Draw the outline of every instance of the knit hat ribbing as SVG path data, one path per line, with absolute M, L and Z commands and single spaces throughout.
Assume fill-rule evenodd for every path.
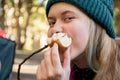
M 51 6 L 55 3 L 60 2 L 65 2 L 73 5 L 81 9 L 89 15 L 90 17 L 101 25 L 103 26 L 103 27 L 106 31 L 110 37 L 115 38 L 116 36 L 116 34 L 113 27 L 113 14 L 114 16 L 113 9 L 113 1 L 111 0 L 48 0 L 48 2 L 46 6 L 46 14 L 48 17 L 49 10 Z

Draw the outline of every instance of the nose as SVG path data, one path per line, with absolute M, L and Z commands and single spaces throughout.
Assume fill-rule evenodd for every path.
M 57 33 L 63 32 L 63 23 L 59 21 L 55 21 L 57 22 L 55 23 L 53 28 L 52 29 L 52 34 Z

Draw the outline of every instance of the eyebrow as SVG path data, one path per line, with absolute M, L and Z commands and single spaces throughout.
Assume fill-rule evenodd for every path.
M 72 11 L 66 10 L 67 11 L 63 11 L 61 14 L 61 15 L 65 15 L 69 13 L 76 14 Z M 54 16 L 48 16 L 48 19 L 54 19 Z
M 70 13 L 74 14 L 74 12 L 69 10 L 65 11 L 61 14 L 64 15 L 68 13 Z
M 53 19 L 55 18 L 52 17 L 47 17 L 48 20 Z

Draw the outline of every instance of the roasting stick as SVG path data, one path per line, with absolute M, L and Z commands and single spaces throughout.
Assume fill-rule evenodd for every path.
M 20 71 L 22 64 L 23 64 L 30 58 L 34 55 L 38 53 L 39 52 L 40 52 L 49 46 L 47 45 L 44 46 L 44 47 L 34 52 L 26 58 L 19 64 L 18 69 L 17 76 L 17 80 L 20 80 Z

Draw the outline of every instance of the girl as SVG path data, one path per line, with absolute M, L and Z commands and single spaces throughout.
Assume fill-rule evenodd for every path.
M 119 56 L 120 50 L 120 45 L 119 40 L 115 40 L 116 36 L 115 32 L 113 28 L 113 4 L 112 0 L 48 0 L 48 2 L 46 8 L 46 14 L 50 27 L 48 31 L 48 37 L 50 37 L 55 33 L 66 33 L 68 36 L 72 38 L 72 44 L 67 48 L 61 48 L 58 44 L 54 43 L 54 45 L 44 54 L 44 58 L 39 66 L 37 70 L 37 80 L 119 80 L 120 70 L 119 72 L 120 66 L 119 60 L 120 54 Z

